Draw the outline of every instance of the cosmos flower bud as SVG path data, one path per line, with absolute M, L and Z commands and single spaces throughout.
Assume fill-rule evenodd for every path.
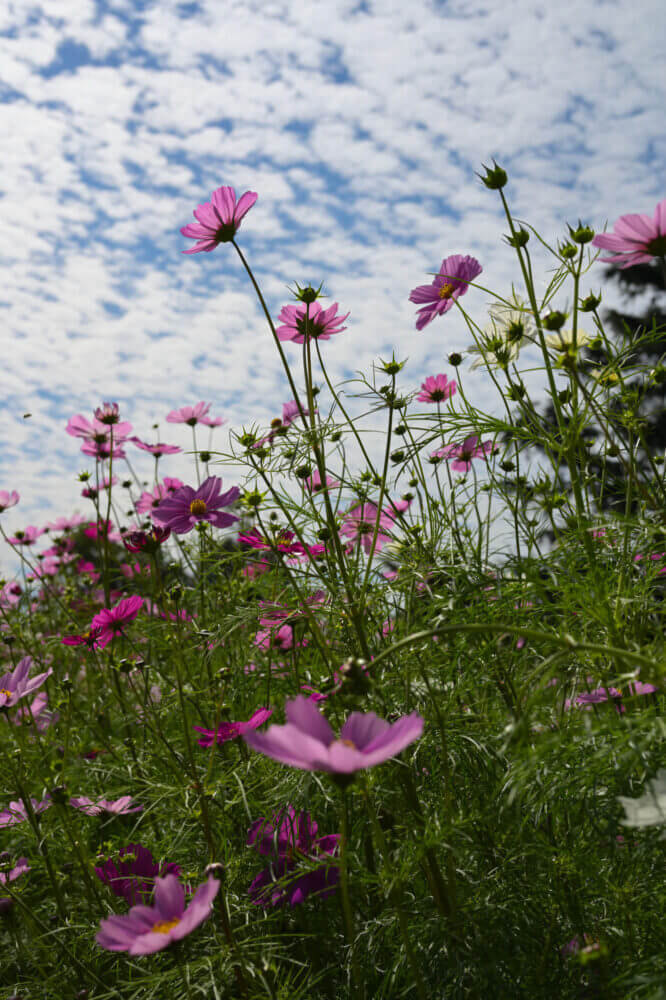
M 545 316 L 542 320 L 542 326 L 549 331 L 557 331 L 561 329 L 566 320 L 566 315 L 559 311 L 553 311 Z
M 485 177 L 477 173 L 477 175 L 488 189 L 493 190 L 500 190 L 508 183 L 508 176 L 505 170 L 497 165 L 496 160 L 493 160 L 494 166 L 492 169 L 483 164 L 482 165 L 486 173 Z
M 522 227 L 520 227 L 513 236 L 504 236 L 508 244 L 509 245 L 514 248 L 522 248 L 528 243 L 530 236 L 529 232 Z
M 580 309 L 584 312 L 592 312 L 596 310 L 602 301 L 601 295 L 597 296 L 591 294 L 580 301 Z
M 583 245 L 591 242 L 595 235 L 594 230 L 587 226 L 583 226 L 579 218 L 578 228 L 574 230 L 571 226 L 568 226 L 570 237 L 574 242 Z

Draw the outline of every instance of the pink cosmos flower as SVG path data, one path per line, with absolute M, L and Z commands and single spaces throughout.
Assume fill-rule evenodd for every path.
M 306 606 L 310 611 L 324 610 L 330 601 L 324 590 L 318 590 L 305 597 L 303 602 L 295 608 L 259 600 L 259 606 L 262 610 L 259 619 L 260 624 L 267 627 L 278 626 L 285 623 L 306 619 L 307 615 Z
M 195 246 L 181 252 L 188 254 L 211 251 L 220 244 L 232 241 L 241 224 L 243 218 L 255 203 L 258 196 L 256 192 L 246 191 L 237 202 L 234 187 L 222 186 L 211 193 L 211 201 L 200 205 L 193 213 L 198 222 L 184 226 L 180 231 L 183 236 L 198 241 Z
M 96 499 L 101 491 L 108 489 L 118 482 L 117 477 L 114 476 L 110 481 L 108 477 L 101 478 L 99 485 L 95 484 L 88 484 L 81 492 L 81 496 L 94 500 Z
M 13 706 L 22 698 L 39 688 L 52 673 L 52 668 L 31 678 L 27 677 L 32 666 L 32 657 L 26 655 L 18 664 L 15 669 L 0 676 L 0 708 Z
M 124 898 L 130 906 L 147 902 L 153 891 L 156 877 L 164 877 L 169 874 L 180 876 L 180 866 L 173 862 L 157 863 L 149 850 L 142 845 L 131 843 L 119 850 L 116 859 L 108 858 L 99 866 L 94 867 L 99 879 L 107 885 L 116 896 Z
M 46 528 L 39 528 L 29 524 L 24 530 L 15 532 L 14 536 L 8 539 L 8 543 L 15 546 L 26 546 L 31 545 L 45 532 Z
M 215 743 L 220 744 L 238 737 L 261 726 L 272 714 L 272 709 L 264 708 L 258 708 L 246 722 L 241 721 L 233 722 L 222 722 L 216 732 L 197 726 L 192 727 L 203 736 L 196 741 L 201 747 L 209 748 Z
M 255 527 L 248 532 L 239 534 L 239 542 L 244 544 L 252 548 L 267 551 L 276 551 L 282 554 L 302 554 L 304 550 L 303 545 L 298 541 L 294 542 L 294 533 L 286 529 L 279 531 L 276 535 L 274 540 L 270 540 L 263 538 Z
M 270 628 L 258 631 L 255 636 L 253 641 L 255 645 L 268 649 L 276 649 L 284 651 L 297 647 L 306 645 L 308 641 L 295 642 L 293 629 L 291 625 L 282 625 L 277 628 Z
M 102 421 L 95 416 L 91 422 L 80 413 L 70 418 L 65 429 L 69 435 L 81 438 L 92 443 L 108 442 L 112 434 L 114 442 L 119 443 L 127 438 L 132 429 L 132 424 L 128 422 L 114 422 Z
M 477 435 L 471 435 L 464 440 L 462 444 L 450 444 L 435 452 L 435 456 L 451 461 L 451 468 L 455 471 L 468 472 L 471 467 L 471 463 L 474 458 L 485 458 L 486 454 L 492 452 L 493 446 L 491 442 L 481 443 Z
M 162 483 L 159 483 L 152 492 L 144 491 L 136 503 L 136 509 L 137 513 L 146 513 L 159 506 L 160 502 L 167 497 L 174 494 L 177 490 L 183 487 L 183 483 L 179 478 L 165 477 Z
M 15 866 L 6 871 L 0 871 L 0 885 L 5 885 L 9 882 L 12 882 L 27 872 L 31 870 L 27 860 L 25 857 L 21 857 L 16 860 Z
M 331 490 L 340 486 L 340 482 L 326 474 L 325 477 L 325 485 L 322 484 L 321 478 L 318 468 L 313 473 L 302 481 L 303 488 L 310 493 L 319 493 L 325 490 Z
M 23 800 L 11 801 L 8 808 L 0 812 L 0 828 L 16 825 L 28 819 L 28 812 Z M 31 797 L 32 810 L 35 814 L 39 814 L 51 806 L 51 800 L 49 794 L 41 801 Z
M 178 534 L 188 533 L 200 521 L 207 521 L 219 528 L 224 528 L 237 521 L 238 517 L 221 509 L 234 503 L 240 496 L 238 487 L 233 487 L 225 493 L 221 493 L 222 481 L 220 477 L 213 476 L 206 479 L 196 491 L 192 487 L 183 486 L 171 496 L 163 500 L 152 514 L 153 521 L 163 527 L 168 527 Z
M 142 441 L 136 436 L 127 439 L 138 448 L 147 452 L 158 458 L 165 455 L 180 453 L 183 450 L 177 446 L 159 442 L 154 444 L 150 444 Z
M 121 534 L 113 529 L 113 523 L 110 521 L 90 521 L 84 531 L 84 535 L 89 538 L 94 539 L 102 538 L 107 536 L 110 541 L 121 541 Z
M 17 709 L 12 721 L 17 725 L 22 725 L 24 722 L 29 725 L 34 723 L 39 732 L 43 732 L 52 724 L 58 721 L 60 713 L 47 711 L 48 701 L 48 695 L 44 692 L 40 692 L 33 700 L 30 706 Z
M 422 384 L 420 393 L 417 397 L 417 401 L 429 403 L 439 403 L 453 396 L 457 390 L 457 384 L 455 380 L 449 382 L 447 375 L 441 373 L 434 376 L 428 376 Z
M 325 311 L 317 301 L 309 305 L 309 312 L 307 316 L 308 329 L 306 331 L 306 315 L 308 307 L 305 303 L 283 307 L 278 318 L 283 324 L 275 330 L 280 341 L 292 341 L 299 344 L 303 344 L 306 336 L 319 340 L 327 340 L 333 335 L 341 332 L 347 328 L 341 325 L 348 316 L 349 312 L 343 316 L 337 315 L 338 303 L 334 303 Z
M 649 262 L 653 257 L 666 257 L 666 198 L 655 207 L 653 218 L 645 214 L 628 214 L 621 217 L 615 222 L 613 234 L 601 234 L 594 237 L 591 245 L 613 252 L 613 256 L 600 258 L 602 262 L 614 263 L 624 269 L 636 264 Z
M 99 798 L 96 802 L 86 797 L 71 797 L 68 804 L 90 816 L 109 815 L 125 815 L 134 813 L 144 810 L 142 805 L 136 806 L 132 805 L 132 796 L 126 795 L 114 801 L 107 800 L 103 798 Z
M 482 271 L 482 267 L 474 257 L 455 254 L 443 260 L 439 273 L 430 285 L 424 285 L 414 288 L 410 294 L 409 300 L 415 303 L 426 303 L 418 312 L 416 327 L 420 331 L 438 315 L 442 315 L 451 308 L 455 300 L 466 293 L 469 287 L 468 282 L 478 276 Z
M 126 624 L 135 619 L 143 606 L 143 598 L 137 594 L 133 596 L 122 600 L 114 607 L 109 609 L 105 608 L 93 617 L 90 627 L 90 634 L 96 633 L 95 642 L 95 648 L 103 648 L 110 643 L 113 639 L 122 635 Z M 76 643 L 64 643 L 68 644 L 78 644 Z
M 137 530 L 129 532 L 123 539 L 123 544 L 128 551 L 134 553 L 139 551 L 156 552 L 163 543 L 168 540 L 171 534 L 171 529 L 154 526 L 151 531 L 147 532 Z
M 78 526 L 86 520 L 83 516 L 84 515 L 74 514 L 69 517 L 59 517 L 54 521 L 47 524 L 46 527 L 53 532 L 67 532 Z
M 163 949 L 185 937 L 210 916 L 213 902 L 220 888 L 220 881 L 211 877 L 197 889 L 189 905 L 185 908 L 185 890 L 173 873 L 156 879 L 153 906 L 139 905 L 132 907 L 127 915 L 112 915 L 102 920 L 96 940 L 101 947 L 113 951 L 125 951 L 133 956 L 150 954 Z
M 343 536 L 349 537 L 352 544 L 361 544 L 368 555 L 371 549 L 378 509 L 376 503 L 368 502 L 354 507 L 344 517 L 339 533 Z M 394 518 L 386 511 L 382 511 L 379 520 L 379 525 L 375 549 L 380 550 L 392 537 L 381 528 L 391 530 L 394 526 Z
M 271 866 L 255 877 L 249 889 L 251 900 L 255 905 L 280 906 L 288 902 L 292 908 L 314 893 L 322 900 L 333 893 L 339 880 L 339 870 L 336 866 L 325 864 L 307 868 L 299 874 L 298 865 L 299 860 L 313 862 L 338 853 L 339 845 L 339 834 L 316 838 L 318 826 L 305 811 L 297 814 L 293 806 L 289 805 L 285 809 L 274 813 L 270 822 L 264 818 L 255 821 L 248 832 L 247 845 L 253 846 L 263 855 L 273 858 Z
M 342 727 L 340 738 L 336 738 L 328 722 L 308 698 L 301 695 L 286 703 L 287 725 L 273 725 L 264 733 L 247 733 L 242 737 L 250 747 L 277 761 L 300 769 L 345 774 L 381 764 L 398 753 L 422 735 L 424 720 L 415 712 L 391 724 L 379 718 L 373 713 L 352 713 Z
M 95 409 L 94 414 L 95 419 L 102 423 L 110 425 L 117 425 L 119 422 L 119 403 L 106 401 L 103 404 Z
M 0 607 L 7 607 L 16 606 L 19 602 L 23 591 L 19 584 L 14 581 L 8 581 L 0 590 Z
M 4 490 L 0 490 L 0 513 L 5 512 L 3 511 L 17 505 L 21 496 L 15 491 L 8 492 Z
M 124 441 L 117 442 L 114 437 L 112 445 L 110 438 L 103 441 L 92 442 L 86 441 L 81 448 L 81 452 L 98 460 L 102 461 L 110 459 L 124 459 L 126 455 L 123 447 Z
M 272 443 L 276 436 L 285 434 L 290 426 L 296 419 L 301 417 L 301 412 L 296 401 L 292 400 L 282 404 L 282 416 L 275 418 L 271 421 L 271 431 L 266 435 L 255 442 L 253 447 L 258 448 L 267 443 Z M 303 418 L 309 418 L 309 411 L 303 408 Z
M 176 423 L 185 423 L 191 426 L 195 426 L 199 422 L 211 427 L 219 426 L 226 422 L 223 418 L 213 418 L 208 416 L 211 404 L 201 401 L 193 406 L 184 406 L 177 410 L 170 411 L 166 418 L 167 422 Z

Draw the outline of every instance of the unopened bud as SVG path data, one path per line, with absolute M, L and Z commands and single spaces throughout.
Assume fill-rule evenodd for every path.
M 542 324 L 544 328 L 550 331 L 556 331 L 560 330 L 566 321 L 566 315 L 559 311 L 553 311 L 545 316 L 542 320 Z
M 477 174 L 486 187 L 491 190 L 497 190 L 501 189 L 507 184 L 508 178 L 506 171 L 502 168 L 493 160 L 494 166 L 492 169 L 483 164 L 483 168 L 486 172 L 486 176 Z
M 595 235 L 594 230 L 587 226 L 583 226 L 579 218 L 578 228 L 574 230 L 571 226 L 568 226 L 570 237 L 574 242 L 580 245 L 583 245 L 591 242 Z
M 580 301 L 580 308 L 582 312 L 592 312 L 596 310 L 602 301 L 601 295 L 597 296 L 591 294 Z
M 505 236 L 507 243 L 514 248 L 522 248 L 528 243 L 530 236 L 529 232 L 522 227 L 520 227 L 513 236 Z

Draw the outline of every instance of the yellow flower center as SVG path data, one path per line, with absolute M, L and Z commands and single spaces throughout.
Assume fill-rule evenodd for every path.
M 340 745 L 345 746 L 350 748 L 356 751 L 357 748 L 355 744 L 352 740 L 348 739 L 342 739 L 342 738 L 334 742 Z
M 207 510 L 207 506 L 204 500 L 200 499 L 194 499 L 190 505 L 190 513 L 195 516 L 205 514 Z
M 0 693 L 1 695 L 5 695 L 8 699 L 12 697 L 12 693 L 10 690 L 6 689 L 0 689 Z
M 180 918 L 174 918 L 170 920 L 158 922 L 152 927 L 152 932 L 166 934 L 178 924 L 180 923 Z
M 454 286 L 450 283 L 445 283 L 439 290 L 439 298 L 444 299 L 450 299 L 454 291 Z

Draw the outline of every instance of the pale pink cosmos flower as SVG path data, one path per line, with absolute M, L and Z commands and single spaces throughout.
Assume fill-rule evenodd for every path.
M 33 525 L 28 525 L 24 530 L 15 532 L 14 536 L 8 538 L 8 543 L 15 546 L 26 546 L 31 545 L 45 532 L 46 528 L 39 528 Z
M 200 423 L 210 427 L 215 427 L 220 426 L 227 421 L 223 418 L 214 418 L 208 416 L 211 404 L 201 401 L 191 406 L 184 406 L 176 410 L 170 411 L 166 418 L 167 422 L 176 423 L 185 423 L 191 426 L 195 426 Z
M 371 713 L 352 713 L 342 727 L 340 737 L 336 738 L 329 724 L 310 699 L 300 695 L 286 704 L 287 725 L 271 725 L 265 733 L 254 732 L 245 734 L 243 738 L 250 747 L 277 761 L 300 769 L 350 775 L 359 770 L 378 765 L 395 756 L 422 735 L 424 720 L 415 711 L 391 724 Z
M 127 439 L 141 450 L 145 451 L 157 458 L 166 455 L 179 453 L 183 450 L 180 447 L 160 442 L 151 444 L 141 441 L 138 437 L 134 436 Z
M 20 497 L 19 493 L 16 491 L 10 491 L 0 490 L 0 513 L 1 513 L 19 503 Z
M 0 828 L 5 827 L 12 826 L 25 821 L 28 819 L 28 810 L 23 800 L 11 801 L 8 808 L 0 812 Z M 30 799 L 32 810 L 35 814 L 39 814 L 51 806 L 51 800 L 49 794 L 41 801 L 34 798 Z
M 59 712 L 48 712 L 48 695 L 44 692 L 39 692 L 33 700 L 29 707 L 24 707 L 18 708 L 12 720 L 15 725 L 21 725 L 25 722 L 29 725 L 34 724 L 39 732 L 43 732 L 52 724 L 56 723 L 59 719 Z
M 325 476 L 325 485 L 322 484 L 321 476 L 317 468 L 313 473 L 302 481 L 303 488 L 310 493 L 319 493 L 325 490 L 331 490 L 340 486 L 340 482 L 327 474 Z
M 133 801 L 131 796 L 125 795 L 114 801 L 107 800 L 103 798 L 94 801 L 86 797 L 74 797 L 70 798 L 69 804 L 73 807 L 81 811 L 90 816 L 109 815 L 125 815 L 135 813 L 143 810 L 143 805 L 133 805 Z
M 434 456 L 444 458 L 451 463 L 451 467 L 454 471 L 469 472 L 473 458 L 484 458 L 488 453 L 492 452 L 493 446 L 491 442 L 481 443 L 479 437 L 475 435 L 470 435 L 460 444 L 450 444 L 435 452 Z
M 290 305 L 283 307 L 278 319 L 283 325 L 277 327 L 276 331 L 279 341 L 292 341 L 299 344 L 303 344 L 306 336 L 311 339 L 322 340 L 328 340 L 333 335 L 341 332 L 347 328 L 341 325 L 350 314 L 337 315 L 338 303 L 334 303 L 325 311 L 317 301 L 308 306 L 303 303 L 296 305 Z
M 256 192 L 246 191 L 237 202 L 234 187 L 222 186 L 211 193 L 211 201 L 198 206 L 193 213 L 198 222 L 181 227 L 180 233 L 187 238 L 198 240 L 195 246 L 182 252 L 186 254 L 212 251 L 221 243 L 232 241 L 244 217 L 256 201 L 258 196 Z
M 430 285 L 424 285 L 413 288 L 408 300 L 418 304 L 424 303 L 418 314 L 416 329 L 421 330 L 437 316 L 446 313 L 452 306 L 455 300 L 466 293 L 469 287 L 468 282 L 478 276 L 482 271 L 482 267 L 474 257 L 455 254 L 443 260 L 438 274 Z
M 371 549 L 378 509 L 375 503 L 369 502 L 354 506 L 345 516 L 339 531 L 340 535 L 350 538 L 350 544 L 361 544 L 368 555 Z M 383 510 L 380 515 L 375 548 L 379 551 L 392 537 L 386 532 L 394 527 L 394 519 L 387 511 Z
M 612 252 L 613 256 L 600 258 L 602 262 L 616 264 L 623 269 L 636 264 L 649 262 L 653 257 L 666 257 L 666 198 L 656 205 L 652 219 L 647 214 L 628 214 L 621 217 L 615 222 L 613 234 L 598 234 L 592 241 L 592 245 Z
M 13 706 L 22 698 L 39 688 L 52 673 L 52 668 L 31 678 L 28 677 L 32 664 L 32 657 L 26 655 L 18 664 L 15 669 L 0 676 L 0 708 Z
M 65 429 L 68 434 L 92 442 L 108 441 L 112 434 L 114 442 L 126 439 L 132 429 L 132 424 L 128 422 L 116 422 L 112 424 L 107 421 L 102 421 L 95 416 L 91 422 L 80 413 L 70 418 Z
M 9 882 L 12 882 L 27 872 L 32 870 L 25 857 L 19 857 L 16 861 L 16 865 L 6 872 L 0 870 L 0 884 L 5 885 Z
M 159 506 L 162 500 L 173 494 L 184 485 L 179 478 L 165 477 L 162 483 L 159 483 L 152 492 L 144 491 L 135 504 L 137 513 L 146 513 Z
M 169 874 L 162 878 L 156 878 L 153 905 L 134 905 L 126 915 L 113 914 L 102 921 L 96 939 L 97 943 L 106 950 L 127 952 L 133 956 L 152 954 L 184 938 L 210 916 L 213 902 L 220 888 L 220 881 L 211 877 L 197 889 L 189 904 L 185 908 L 185 889 L 174 874 Z
M 76 527 L 85 521 L 87 519 L 82 515 L 74 514 L 69 517 L 59 517 L 54 521 L 47 524 L 46 526 L 50 531 L 59 533 L 69 531 Z
M 417 401 L 429 403 L 439 403 L 453 396 L 457 390 L 457 384 L 455 380 L 449 381 L 447 375 L 441 373 L 434 376 L 428 376 L 422 384 L 420 393 L 417 397 Z

